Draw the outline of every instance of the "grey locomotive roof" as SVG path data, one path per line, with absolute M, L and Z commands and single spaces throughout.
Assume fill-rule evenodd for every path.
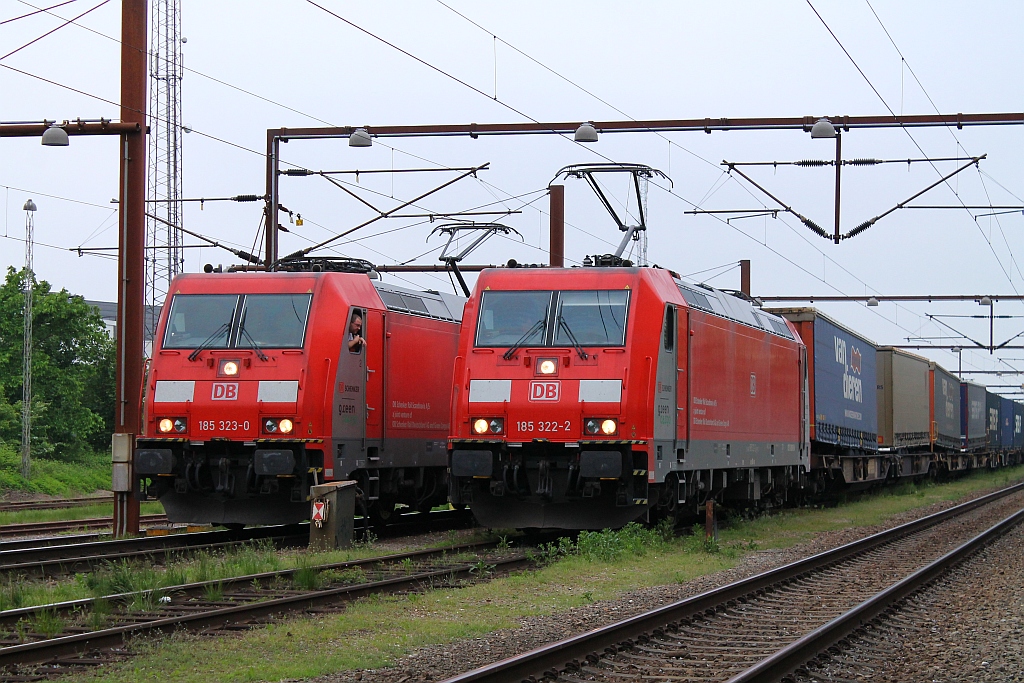
M 675 283 L 690 306 L 749 326 L 761 329 L 775 335 L 794 340 L 794 336 L 782 317 L 756 307 L 749 301 L 733 294 L 704 285 L 692 284 L 676 277 Z
M 377 290 L 386 307 L 390 310 L 426 317 L 457 322 L 461 322 L 466 298 L 431 290 L 421 291 L 415 290 L 373 280 L 373 285 Z

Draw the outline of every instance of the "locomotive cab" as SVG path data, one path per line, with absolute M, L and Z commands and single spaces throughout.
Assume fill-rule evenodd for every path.
M 646 442 L 636 438 L 637 424 L 621 409 L 626 399 L 629 341 L 627 333 L 634 318 L 635 269 L 590 269 L 586 272 L 561 271 L 562 277 L 537 278 L 529 273 L 482 274 L 476 296 L 467 307 L 467 323 L 463 325 L 462 350 L 456 369 L 456 410 L 450 460 L 453 503 L 469 503 L 479 522 L 491 526 L 590 528 L 621 525 L 643 514 L 648 503 L 647 452 L 633 447 Z
M 455 372 L 453 430 L 449 442 L 452 503 L 469 505 L 480 524 L 492 527 L 590 529 L 618 527 L 641 517 L 682 519 L 685 506 L 700 506 L 710 497 L 760 504 L 780 502 L 808 461 L 805 424 L 804 347 L 784 319 L 755 311 L 750 303 L 714 290 L 686 285 L 664 268 L 602 267 L 572 269 L 500 269 L 483 271 L 467 307 Z
M 239 524 L 283 524 L 309 519 L 309 487 L 328 480 L 357 480 L 364 511 L 381 521 L 399 509 L 427 510 L 446 501 L 446 451 L 450 392 L 446 386 L 455 353 L 462 299 L 432 292 L 415 292 L 371 281 L 365 272 L 278 272 L 260 273 L 190 274 L 176 277 L 160 320 L 144 390 L 144 432 L 138 436 L 134 468 L 137 495 L 160 500 L 172 522 Z
M 286 286 L 244 274 L 242 275 L 182 276 L 175 281 L 154 344 L 154 354 L 149 367 L 144 402 L 144 433 L 138 438 L 135 465 L 138 495 L 144 498 L 159 498 L 172 522 L 244 524 L 294 522 L 307 518 L 306 494 L 311 483 L 323 480 L 324 458 L 320 422 L 303 407 L 308 391 L 307 365 L 310 317 L 314 307 L 316 282 L 308 278 L 291 278 Z

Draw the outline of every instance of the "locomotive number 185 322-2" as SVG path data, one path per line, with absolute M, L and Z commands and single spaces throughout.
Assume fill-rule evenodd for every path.
M 519 432 L 571 432 L 571 421 L 565 421 L 517 421 L 516 425 Z

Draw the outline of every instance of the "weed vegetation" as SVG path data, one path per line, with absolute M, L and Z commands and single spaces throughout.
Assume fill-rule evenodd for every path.
M 146 611 L 154 608 L 160 598 L 170 594 L 172 587 L 195 582 L 216 582 L 222 579 L 294 568 L 299 568 L 292 580 L 293 586 L 312 591 L 331 583 L 359 583 L 366 580 L 361 569 L 319 570 L 319 566 L 379 555 L 372 547 L 362 545 L 351 550 L 316 553 L 301 551 L 281 552 L 270 541 L 265 539 L 215 552 L 206 550 L 184 551 L 172 555 L 164 567 L 132 560 L 110 562 L 93 572 L 78 574 L 66 581 L 42 581 L 18 577 L 7 577 L 0 587 L 0 610 L 49 604 L 62 601 L 150 591 L 133 599 L 128 605 L 129 610 Z M 224 590 L 217 584 L 212 584 L 207 591 L 208 599 L 219 600 Z M 104 616 L 110 612 L 108 604 L 102 606 Z
M 524 618 L 555 614 L 594 602 L 615 599 L 632 590 L 686 581 L 735 566 L 746 554 L 760 549 L 790 547 L 823 531 L 880 524 L 898 513 L 942 501 L 954 500 L 975 491 L 1000 487 L 1024 478 L 1024 466 L 1012 470 L 981 473 L 948 484 L 907 486 L 829 508 L 794 510 L 746 521 L 738 517 L 720 533 L 718 542 L 705 542 L 700 526 L 693 535 L 672 539 L 663 528 L 648 529 L 634 524 L 620 530 L 580 534 L 576 540 L 563 540 L 534 552 L 540 568 L 459 589 L 445 587 L 400 597 L 377 597 L 356 602 L 340 614 L 294 618 L 230 638 L 207 639 L 181 633 L 159 640 L 138 639 L 133 644 L 137 657 L 84 675 L 77 680 L 129 682 L 146 681 L 176 681 L 183 682 L 279 680 L 309 678 L 347 670 L 387 666 L 416 647 L 447 643 L 464 638 L 481 638 L 496 630 L 518 627 Z M 490 571 L 485 564 L 477 569 L 482 575 Z
M 21 474 L 21 453 L 13 446 L 0 442 L 0 493 L 13 490 L 34 493 L 65 496 L 91 493 L 98 490 L 111 490 L 111 469 L 109 452 L 103 453 L 81 452 L 71 460 L 58 460 L 48 457 L 33 457 L 31 461 L 31 477 L 27 481 Z
M 112 514 L 112 504 L 108 503 L 79 507 L 43 510 L 30 510 L 0 511 L 0 524 L 6 525 L 10 524 L 80 520 L 98 518 L 110 518 Z M 146 502 L 141 505 L 141 514 L 159 514 L 164 512 L 162 505 L 157 502 Z

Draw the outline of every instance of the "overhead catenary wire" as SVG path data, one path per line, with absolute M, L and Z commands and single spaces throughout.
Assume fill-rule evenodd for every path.
M 52 10 L 76 2 L 76 0 L 64 0 L 66 1 L 44 8 L 35 8 L 36 11 L 31 12 L 0 21 L 0 25 L 11 23 L 15 21 L 33 16 L 40 13 L 48 13 Z M 27 3 L 22 3 L 31 7 L 35 7 Z
M 65 27 L 77 20 L 108 3 L 110 0 L 101 0 L 101 2 L 70 20 L 67 20 L 62 24 L 5 54 L 0 57 L 1 61 L 34 44 Z
M 878 90 L 829 25 L 815 7 L 811 0 L 805 1 L 863 79 L 894 118 L 900 119 L 895 112 Z M 998 264 L 1014 291 L 1018 291 L 1011 275 L 1006 269 L 991 242 L 984 234 L 980 227 L 976 225 L 985 240 Z M 901 125 L 902 129 L 924 157 L 928 156 L 916 139 L 907 127 Z M 950 187 L 958 201 L 964 203 L 960 196 Z M 933 169 L 941 176 L 941 172 L 932 164 Z M 1016 262 L 1011 252 L 1010 257 L 1016 267 Z M 946 183 L 948 187 L 948 179 Z
M 831 259 L 828 259 L 834 262 L 835 264 L 835 260 Z M 261 155 L 263 154 L 261 153 L 256 153 Z M 254 152 L 252 151 L 250 150 L 250 152 Z M 543 215 L 543 212 L 539 212 L 542 213 Z M 431 163 L 433 163 L 432 161 Z M 791 227 L 792 229 L 792 226 Z

